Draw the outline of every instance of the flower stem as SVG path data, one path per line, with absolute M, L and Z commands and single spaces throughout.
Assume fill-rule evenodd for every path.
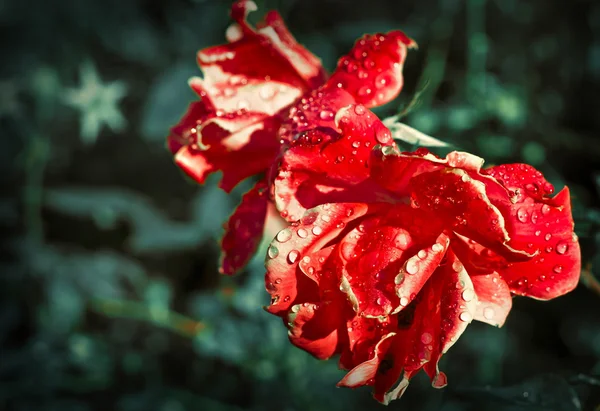
M 164 309 L 155 309 L 145 304 L 136 301 L 103 299 L 91 300 L 91 309 L 101 314 L 111 317 L 116 317 L 125 318 L 149 322 L 160 327 L 168 329 L 186 337 L 194 337 L 207 327 L 203 322 L 194 320 L 186 316 Z
M 588 263 L 585 269 L 582 270 L 581 275 L 581 282 L 592 291 L 600 296 L 600 280 L 596 279 L 591 270 L 591 263 Z

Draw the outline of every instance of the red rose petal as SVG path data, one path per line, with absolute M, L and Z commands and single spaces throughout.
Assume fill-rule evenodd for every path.
M 274 182 L 275 190 L 274 198 L 278 209 L 291 221 L 297 220 L 305 210 L 320 204 L 330 202 L 349 202 L 370 199 L 376 201 L 385 199 L 385 195 L 379 187 L 368 181 L 368 162 L 372 148 L 377 144 L 393 145 L 393 140 L 389 131 L 374 114 L 361 105 L 352 105 L 339 110 L 335 117 L 336 125 L 340 130 L 341 135 L 330 129 L 315 129 L 301 135 L 283 155 L 279 174 Z
M 386 226 L 385 221 L 379 218 L 369 218 L 363 220 L 340 241 L 338 248 L 340 256 L 345 263 L 345 268 L 342 273 L 342 286 L 347 294 L 352 295 L 356 302 L 355 309 L 361 315 L 368 317 L 381 317 L 389 315 L 398 305 L 398 300 L 394 287 L 394 280 L 399 269 L 404 252 L 411 244 L 401 248 L 396 245 L 396 238 L 401 235 L 406 236 L 406 230 L 395 227 Z
M 321 60 L 308 51 L 307 49 L 299 45 L 287 28 L 280 14 L 276 11 L 271 11 L 266 14 L 264 24 L 258 24 L 259 32 L 272 39 L 273 44 L 279 51 L 282 55 L 286 56 L 297 72 L 308 84 L 309 88 L 317 88 L 325 82 L 327 75 L 321 64 Z
M 339 85 L 353 95 L 356 101 L 369 107 L 380 106 L 394 99 L 399 93 L 403 85 L 403 78 L 402 71 L 408 48 L 416 47 L 416 43 L 400 31 L 393 31 L 386 34 L 365 35 L 355 43 L 354 47 L 347 56 L 341 58 L 335 71 L 327 84 Z
M 365 385 L 370 385 L 375 377 L 380 365 L 389 349 L 395 335 L 395 333 L 390 333 L 383 336 L 376 346 L 374 352 L 373 358 L 358 365 L 345 375 L 345 377 L 336 385 L 339 386 L 354 388 Z
M 307 292 L 314 293 L 310 290 L 316 290 L 316 284 L 297 269 L 299 264 L 305 256 L 309 256 L 316 250 L 320 249 L 344 230 L 347 223 L 364 215 L 369 210 L 366 204 L 325 204 L 308 211 L 298 223 L 279 232 L 269 247 L 265 264 L 267 271 L 265 279 L 267 291 L 272 295 L 272 301 L 268 309 L 269 313 L 278 314 L 288 310 L 294 304 L 301 288 L 298 283 L 302 281 Z M 315 294 L 318 296 L 318 289 Z M 301 302 L 310 300 L 306 299 Z
M 512 298 L 509 287 L 498 273 L 494 272 L 486 275 L 472 275 L 471 278 L 477 298 L 477 305 L 474 317 L 475 320 L 487 323 L 494 326 L 501 327 L 504 323 L 512 307 Z
M 449 244 L 449 238 L 443 232 L 432 246 L 419 250 L 417 253 L 406 260 L 398 274 L 394 280 L 395 287 L 399 305 L 395 306 L 395 312 L 401 311 L 412 302 L 438 267 L 444 257 Z
M 234 42 L 205 49 L 198 52 L 198 63 L 203 72 L 203 78 L 193 78 L 190 82 L 191 87 L 205 100 L 209 100 L 214 107 L 229 112 L 240 110 L 247 110 L 261 112 L 271 115 L 292 103 L 306 91 L 324 82 L 324 72 L 318 59 L 297 43 L 276 13 L 268 14 L 266 23 L 256 31 L 244 19 L 249 12 L 257 9 L 252 1 L 239 1 L 232 6 L 232 16 L 237 22 L 236 28 L 240 32 L 234 36 L 229 36 Z
M 434 387 L 440 388 L 446 384 L 446 376 L 438 370 L 438 363 L 441 357 L 456 341 L 472 320 L 476 310 L 477 301 L 470 278 L 462 265 L 452 252 L 448 252 L 446 264 L 439 267 L 431 277 L 411 306 L 407 307 L 404 317 L 399 317 L 397 333 L 386 355 L 386 359 L 390 362 L 386 369 L 380 370 L 375 378 L 375 398 L 385 404 L 400 397 L 404 391 L 410 378 L 422 367 L 430 377 Z M 400 377 L 402 369 L 404 375 L 398 387 L 389 391 L 393 384 Z
M 532 256 L 528 253 L 514 248 L 508 245 L 510 238 L 505 225 L 505 217 L 495 205 L 487 197 L 485 184 L 480 181 L 471 178 L 466 171 L 456 168 L 451 168 L 438 171 L 420 174 L 410 181 L 413 207 L 420 209 L 434 217 L 440 219 L 445 223 L 447 228 L 489 247 L 507 258 L 515 260 L 525 260 Z
M 555 298 L 571 291 L 578 285 L 581 269 L 581 258 L 578 240 L 573 230 L 573 221 L 570 202 L 569 190 L 565 187 L 556 197 L 543 203 L 535 202 L 531 199 L 514 205 L 511 209 L 516 210 L 511 216 L 515 219 L 511 232 L 512 238 L 511 245 L 516 248 L 538 252 L 531 260 L 524 262 L 511 264 L 505 269 L 499 272 L 508 284 L 512 292 L 522 295 L 544 300 Z M 520 223 L 526 213 L 529 222 Z M 535 223 L 530 221 L 533 215 Z
M 338 326 L 339 316 L 335 315 L 340 311 L 338 307 L 330 304 L 314 303 L 305 302 L 305 303 L 292 306 L 288 315 L 289 339 L 295 345 L 321 360 L 330 358 L 336 351 L 338 343 Z
M 242 198 L 241 203 L 236 209 L 229 219 L 225 226 L 225 234 L 221 243 L 221 257 L 220 272 L 229 275 L 233 274 L 245 266 L 252 257 L 258 246 L 262 238 L 267 210 L 268 199 L 267 186 L 264 181 L 260 181 L 248 192 Z

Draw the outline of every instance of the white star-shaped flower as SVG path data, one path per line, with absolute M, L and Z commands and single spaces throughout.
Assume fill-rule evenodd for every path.
M 126 125 L 126 121 L 118 106 L 119 101 L 126 95 L 127 88 L 123 81 L 116 81 L 107 83 L 103 83 L 99 77 L 97 70 L 91 62 L 84 62 L 80 68 L 80 87 L 69 89 L 65 92 L 64 99 L 67 104 L 80 111 L 81 117 L 81 127 L 80 136 L 85 143 L 94 143 L 103 125 L 108 126 L 112 131 L 117 132 L 123 130 Z

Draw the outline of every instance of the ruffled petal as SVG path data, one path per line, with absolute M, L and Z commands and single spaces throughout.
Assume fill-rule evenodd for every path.
M 531 253 L 509 246 L 510 237 L 505 225 L 505 216 L 490 200 L 487 196 L 485 184 L 471 177 L 467 171 L 457 168 L 447 168 L 442 170 L 420 174 L 410 181 L 412 205 L 435 218 L 439 219 L 445 223 L 447 228 L 489 247 L 505 257 L 515 261 L 522 261 L 531 258 Z
M 368 162 L 372 148 L 377 144 L 393 145 L 393 140 L 389 131 L 376 116 L 361 105 L 351 105 L 337 111 L 335 123 L 340 133 L 328 128 L 320 128 L 308 131 L 302 134 L 283 155 L 279 172 L 274 183 L 275 191 L 274 196 L 276 204 L 281 213 L 290 221 L 297 220 L 306 209 L 328 202 L 346 202 L 363 201 L 367 198 L 377 202 L 385 199 L 385 195 L 379 187 L 368 181 Z
M 406 388 L 410 379 L 422 367 L 430 377 L 434 387 L 440 388 L 446 385 L 446 376 L 438 370 L 438 363 L 441 357 L 456 341 L 472 320 L 476 310 L 477 300 L 471 281 L 466 271 L 450 250 L 447 254 L 446 263 L 436 270 L 413 303 L 399 313 L 398 324 L 398 331 L 385 357 L 388 362 L 385 368 L 380 367 L 375 378 L 374 397 L 385 404 L 400 397 Z M 392 390 L 392 386 L 400 378 L 398 386 Z
M 371 385 L 382 363 L 385 359 L 384 357 L 389 350 L 393 340 L 395 333 L 392 332 L 385 335 L 381 338 L 375 347 L 372 358 L 361 363 L 348 372 L 342 380 L 336 386 L 354 388 L 366 385 Z
M 248 192 L 243 196 L 241 202 L 225 225 L 225 234 L 221 243 L 221 256 L 220 273 L 229 275 L 233 274 L 245 266 L 252 257 L 257 248 L 260 243 L 264 229 L 267 210 L 268 198 L 267 187 L 265 181 L 260 181 Z
M 477 298 L 477 305 L 474 317 L 475 320 L 487 323 L 494 326 L 501 327 L 504 323 L 512 307 L 512 298 L 509 287 L 498 273 L 494 272 L 484 275 L 472 275 L 471 278 Z
M 322 360 L 330 358 L 336 352 L 338 345 L 338 328 L 340 308 L 336 305 L 326 304 L 318 302 L 307 302 L 292 306 L 288 315 L 289 340 L 298 347 L 308 352 L 317 358 Z
M 296 71 L 305 81 L 311 89 L 317 88 L 325 82 L 327 74 L 322 66 L 321 60 L 315 56 L 297 42 L 287 28 L 280 14 L 276 11 L 269 11 L 265 17 L 264 24 L 259 24 L 259 32 L 265 35 L 271 39 L 274 45 L 282 55 L 286 56 Z
M 339 85 L 353 95 L 357 102 L 361 103 L 368 107 L 380 106 L 394 99 L 399 93 L 403 85 L 403 77 L 402 72 L 408 49 L 416 47 L 416 43 L 400 31 L 392 31 L 386 34 L 365 35 L 357 41 L 348 55 L 340 59 L 337 68 L 327 84 Z
M 380 218 L 369 218 L 362 221 L 341 240 L 338 247 L 340 256 L 345 266 L 342 272 L 342 284 L 346 293 L 353 296 L 354 306 L 357 313 L 362 316 L 374 318 L 381 318 L 390 314 L 399 305 L 394 286 L 394 280 L 401 266 L 405 252 L 410 246 L 410 237 L 404 229 L 395 227 L 387 226 L 385 220 Z M 408 237 L 407 244 L 401 244 L 395 240 L 400 236 Z
M 247 14 L 257 8 L 253 1 L 237 1 L 232 8 L 232 16 L 236 21 L 237 35 L 227 35 L 234 42 L 227 44 L 211 47 L 198 52 L 198 63 L 203 73 L 203 78 L 194 78 L 190 80 L 190 85 L 204 100 L 208 100 L 215 108 L 229 112 L 244 110 L 260 112 L 272 115 L 292 103 L 307 91 L 321 84 L 324 79 L 324 72 L 318 59 L 296 42 L 277 13 L 269 13 L 265 21 L 258 30 L 253 29 L 245 20 Z
M 280 129 L 280 135 L 282 139 L 290 142 L 298 137 L 299 133 L 315 129 L 324 129 L 329 128 L 333 130 L 337 128 L 335 121 L 335 114 L 342 108 L 355 103 L 354 98 L 349 93 L 342 89 L 337 87 L 322 86 L 302 97 L 289 111 L 286 119 Z
M 574 289 L 578 283 L 581 269 L 580 247 L 574 229 L 569 191 L 566 187 L 554 197 L 549 197 L 554 191 L 553 186 L 545 180 L 542 174 L 531 166 L 524 164 L 509 164 L 488 169 L 484 171 L 487 175 L 494 177 L 516 196 L 512 201 L 494 201 L 506 217 L 506 224 L 511 240 L 510 245 L 515 248 L 525 250 L 534 255 L 533 259 L 517 264 L 511 264 L 499 272 L 514 293 L 544 300 L 555 298 Z
M 274 117 L 266 118 L 253 123 L 250 118 L 260 118 L 260 116 L 252 117 L 242 116 L 239 123 L 233 118 L 210 120 L 201 132 L 201 139 L 196 143 L 187 145 L 179 148 L 175 155 L 175 162 L 188 175 L 199 183 L 203 183 L 209 174 L 218 171 L 223 171 L 223 176 L 219 186 L 228 193 L 241 181 L 251 176 L 267 170 L 275 159 L 279 151 L 279 144 L 277 140 L 277 130 L 280 124 L 280 120 Z M 210 145 L 203 145 L 206 141 Z
M 368 206 L 364 204 L 325 204 L 308 211 L 298 223 L 279 232 L 269 247 L 265 264 L 267 271 L 265 279 L 267 291 L 272 295 L 271 305 L 267 309 L 270 313 L 279 314 L 287 310 L 296 303 L 318 300 L 319 291 L 315 282 L 298 269 L 298 265 L 304 258 L 321 249 L 343 231 L 347 223 L 366 214 L 368 210 Z M 299 296 L 299 292 L 306 292 L 309 296 Z

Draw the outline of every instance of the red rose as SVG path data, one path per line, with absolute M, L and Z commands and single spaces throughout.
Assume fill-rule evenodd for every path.
M 451 152 L 444 160 L 422 149 L 414 153 L 398 153 L 382 123 L 362 105 L 352 105 L 337 112 L 335 128 L 305 130 L 284 154 L 273 190 L 278 209 L 295 223 L 277 234 L 268 251 L 266 287 L 272 298 L 268 311 L 282 317 L 287 325 L 291 342 L 322 360 L 341 353 L 340 366 L 351 371 L 337 384 L 346 387 L 373 386 L 375 399 L 386 403 L 401 396 L 413 375 L 423 368 L 436 388 L 446 386 L 446 376 L 437 369 L 441 356 L 451 347 L 473 319 L 501 327 L 511 308 L 511 293 L 546 300 L 568 293 L 577 285 L 580 269 L 580 249 L 574 232 L 568 188 L 551 197 L 553 188 L 533 166 L 514 164 L 481 169 L 484 160 L 467 153 Z
M 237 22 L 226 31 L 229 43 L 202 50 L 198 53 L 198 63 L 203 72 L 203 78 L 192 78 L 189 83 L 202 100 L 191 104 L 188 111 L 177 126 L 172 128 L 167 143 L 174 156 L 176 164 L 191 177 L 202 184 L 209 173 L 222 171 L 220 187 L 229 193 L 241 180 L 266 172 L 274 167 L 282 149 L 299 132 L 316 126 L 333 127 L 333 116 L 338 109 L 356 101 L 371 107 L 386 103 L 397 96 L 403 86 L 402 69 L 408 48 L 416 44 L 399 30 L 386 34 L 366 35 L 356 43 L 349 55 L 340 59 L 337 69 L 326 83 L 327 76 L 318 59 L 294 40 L 277 12 L 271 11 L 257 28 L 251 27 L 245 20 L 247 14 L 257 8 L 253 1 L 241 0 L 233 4 L 231 16 Z M 222 273 L 231 274 L 243 267 L 253 254 L 261 238 L 269 204 L 268 181 L 265 177 L 245 196 L 240 206 L 230 218 L 222 244 L 223 251 L 221 269 Z

